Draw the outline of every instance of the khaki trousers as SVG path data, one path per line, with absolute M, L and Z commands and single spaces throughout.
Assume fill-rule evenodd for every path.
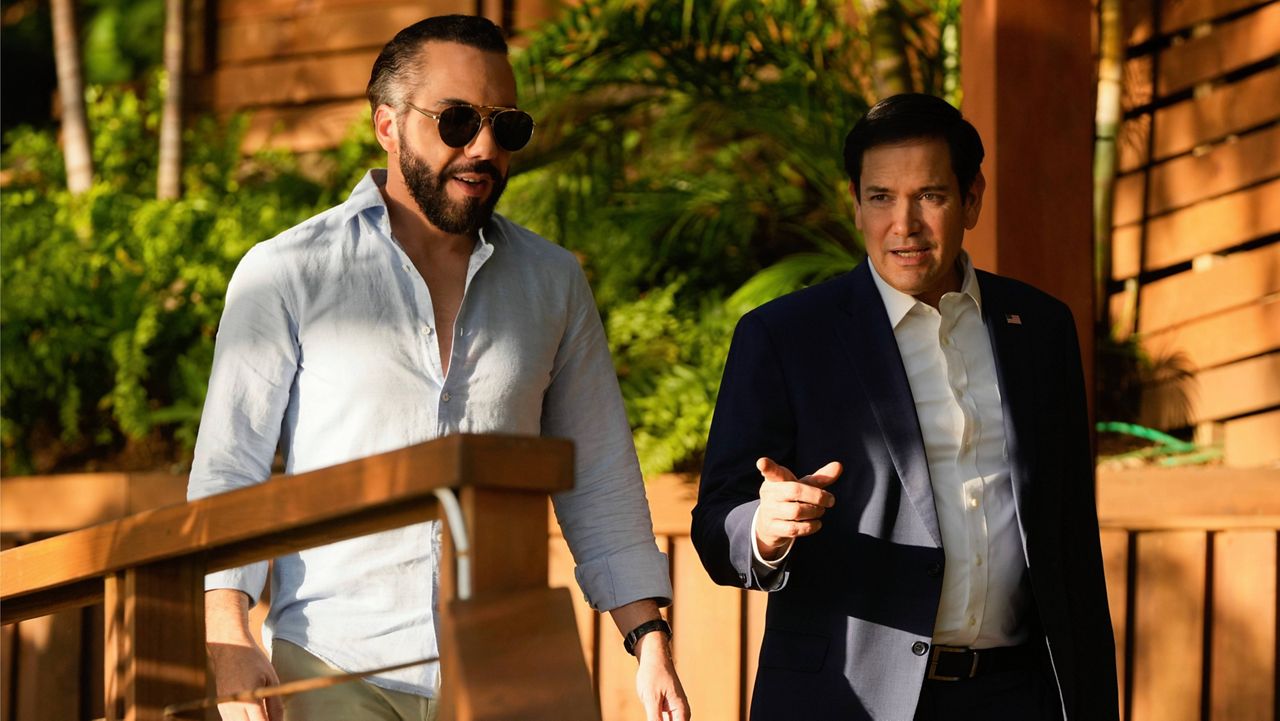
M 388 690 L 360 680 L 286 697 L 284 701 L 287 721 L 435 721 L 438 711 L 436 702 L 432 699 L 404 692 Z M 332 667 L 296 645 L 276 638 L 272 645 L 272 662 L 282 683 L 316 677 L 342 675 L 343 671 Z

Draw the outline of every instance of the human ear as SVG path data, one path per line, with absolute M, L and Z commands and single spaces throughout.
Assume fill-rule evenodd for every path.
M 980 169 L 975 176 L 965 197 L 964 206 L 965 229 L 970 230 L 975 227 L 979 217 L 982 205 L 982 201 L 986 185 L 985 177 Z
M 380 146 L 389 154 L 397 153 L 399 144 L 398 114 L 390 105 L 382 104 L 374 111 L 373 124 L 375 136 Z

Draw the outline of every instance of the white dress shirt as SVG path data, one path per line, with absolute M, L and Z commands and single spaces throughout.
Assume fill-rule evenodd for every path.
M 872 276 L 886 308 L 908 378 L 924 443 L 945 558 L 943 589 L 934 631 L 934 643 L 980 648 L 1016 645 L 1027 639 L 1024 612 L 1028 602 L 1024 582 L 1027 566 L 1021 543 L 1005 439 L 1004 419 L 994 355 L 981 312 L 981 292 L 969 257 L 962 251 L 963 284 L 960 291 L 944 294 L 937 309 L 889 286 L 871 265 Z

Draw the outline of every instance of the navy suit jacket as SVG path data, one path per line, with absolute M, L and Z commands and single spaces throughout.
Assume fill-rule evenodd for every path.
M 847 275 L 773 301 L 744 316 L 735 331 L 714 416 L 692 528 L 693 541 L 709 574 L 718 584 L 771 591 L 750 717 L 755 720 L 910 721 L 922 686 L 942 585 L 944 557 L 923 442 L 907 377 L 882 300 L 865 263 Z M 1093 469 L 1079 347 L 1070 310 L 1062 303 L 1024 283 L 978 271 L 983 313 L 997 364 L 1015 498 L 1034 599 L 1068 721 L 1102 721 L 1118 718 L 1113 636 L 1105 591 L 1093 486 Z M 753 573 L 751 524 L 761 480 L 754 461 L 767 455 L 802 476 L 835 459 L 844 465 L 843 475 L 828 488 L 836 499 L 817 534 L 797 540 L 778 576 L 767 586 Z

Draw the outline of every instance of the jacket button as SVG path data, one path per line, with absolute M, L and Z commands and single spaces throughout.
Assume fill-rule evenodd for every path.
M 912 652 L 918 656 L 923 656 L 928 652 L 929 646 L 926 642 L 918 641 L 912 645 Z
M 932 577 L 937 577 L 942 575 L 943 571 L 943 565 L 940 563 L 935 562 L 935 563 L 930 564 L 927 570 L 927 574 Z

